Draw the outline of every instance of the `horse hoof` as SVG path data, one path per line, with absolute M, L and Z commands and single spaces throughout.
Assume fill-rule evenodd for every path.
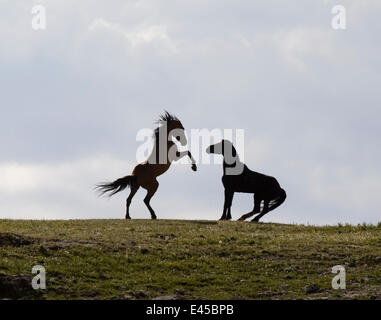
M 125 216 L 126 221 L 127 220 L 130 220 L 132 218 L 129 216 Z
M 152 221 L 153 220 L 156 220 L 158 218 L 155 216 L 151 216 Z
M 254 219 L 250 221 L 253 223 L 259 223 L 259 220 Z
M 240 222 L 245 221 L 245 218 L 242 217 L 237 220 L 238 221 L 242 221 Z

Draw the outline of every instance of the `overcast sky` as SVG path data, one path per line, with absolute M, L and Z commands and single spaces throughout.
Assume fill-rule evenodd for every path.
M 381 51 L 381 1 L 377 0 L 268 0 L 264 1 L 242 0 L 194 0 L 190 1 L 158 0 L 64 0 L 29 1 L 0 0 L 0 91 L 1 95 L 0 138 L 0 218 L 47 219 L 123 218 L 127 191 L 110 199 L 97 197 L 93 190 L 94 184 L 129 174 L 136 163 L 136 150 L 143 143 L 135 138 L 141 128 L 154 128 L 153 123 L 165 108 L 181 119 L 186 129 L 245 129 L 244 159 L 249 168 L 276 177 L 289 196 L 283 205 L 263 218 L 267 222 L 324 224 L 349 223 L 376 223 L 380 221 L 381 191 L 380 111 Z M 188 165 L 177 164 L 159 178 L 160 186 L 151 203 L 159 218 L 182 219 L 218 219 L 223 212 L 222 165 L 201 165 L 195 174 Z M 251 210 L 254 203 L 251 195 L 235 194 L 232 210 L 234 220 Z M 46 6 L 47 29 L 38 31 L 31 29 L 32 8 L 36 3 Z M 347 30 L 335 30 L 331 28 L 332 6 L 343 4 L 347 13 Z M 150 218 L 143 201 L 145 191 L 140 189 L 131 206 L 131 217 Z

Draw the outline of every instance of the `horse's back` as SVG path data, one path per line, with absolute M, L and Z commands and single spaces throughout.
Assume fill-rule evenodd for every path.
M 162 164 L 158 163 L 150 163 L 146 161 L 135 166 L 135 167 L 132 172 L 132 175 L 136 176 L 139 182 L 140 181 L 149 181 L 156 180 L 156 178 L 164 173 L 169 169 L 170 165 L 170 163 L 166 163 Z
M 245 165 L 244 171 L 239 175 L 223 175 L 222 180 L 223 184 L 226 189 L 231 189 L 236 192 L 251 193 L 258 193 L 270 195 L 274 194 L 281 188 L 276 178 L 250 170 Z

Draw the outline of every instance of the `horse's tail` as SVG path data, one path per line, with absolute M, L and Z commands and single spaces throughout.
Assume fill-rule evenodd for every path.
M 109 196 L 111 197 L 113 195 L 125 189 L 132 184 L 135 180 L 135 176 L 131 175 L 126 176 L 109 183 L 102 183 L 98 184 L 95 188 L 99 190 L 101 195 L 105 194 L 108 192 L 110 192 Z
M 280 206 L 285 200 L 287 196 L 285 190 L 281 188 L 280 191 L 279 196 L 273 200 L 270 201 L 270 205 L 269 206 L 268 211 L 271 211 Z

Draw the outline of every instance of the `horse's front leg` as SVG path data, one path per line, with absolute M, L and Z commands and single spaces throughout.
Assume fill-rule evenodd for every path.
M 192 165 L 191 167 L 193 171 L 197 171 L 197 168 L 196 163 L 190 151 L 187 152 L 192 164 Z
M 225 196 L 223 213 L 220 219 L 221 220 L 230 220 L 231 218 L 231 208 L 234 192 L 229 190 L 225 189 Z
M 231 207 L 229 207 L 227 213 L 227 220 L 231 220 L 232 219 L 231 212 Z
M 177 160 L 179 160 L 185 156 L 188 156 L 190 158 L 192 165 L 191 167 L 193 171 L 197 171 L 196 161 L 194 159 L 190 151 L 182 151 L 184 152 L 177 151 L 176 154 Z

